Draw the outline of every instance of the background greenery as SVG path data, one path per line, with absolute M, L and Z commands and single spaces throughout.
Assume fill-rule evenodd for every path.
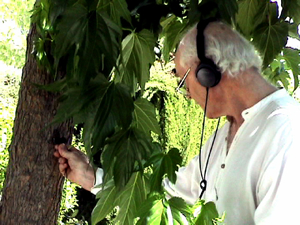
M 142 25 L 148 28 L 157 36 L 159 32 L 159 27 L 147 27 L 152 25 L 140 18 L 137 30 L 129 30 L 130 24 L 138 21 L 131 21 L 126 11 L 113 11 L 118 5 L 104 5 L 106 6 L 97 8 L 97 12 L 111 35 L 102 43 L 109 42 L 113 48 L 113 52 L 117 51 L 114 43 L 110 43 L 109 39 L 115 40 L 115 34 L 122 32 L 111 24 L 115 23 L 119 25 L 121 15 L 129 24 L 123 31 L 123 47 L 125 64 L 118 65 L 126 72 L 121 72 L 117 82 L 123 82 L 129 86 L 133 83 L 133 93 L 138 91 L 138 85 L 142 88 L 146 85 L 145 93 L 138 93 L 155 105 L 156 114 L 159 120 L 161 135 L 152 134 L 154 140 L 160 143 L 166 153 L 171 151 L 175 146 L 183 157 L 183 165 L 198 153 L 202 112 L 193 101 L 187 101 L 181 96 L 175 94 L 174 89 L 177 84 L 177 80 L 170 73 L 173 65 L 169 64 L 162 69 L 160 64 L 156 64 L 152 67 L 150 81 L 145 84 L 148 71 L 144 70 L 154 58 L 149 54 L 141 61 L 136 61 L 135 65 L 144 64 L 135 70 L 129 71 L 134 65 L 129 65 L 131 55 L 125 54 L 128 49 L 138 54 L 140 50 L 136 46 L 140 43 L 146 51 L 155 46 L 147 46 L 148 41 L 153 44 L 155 40 L 151 33 L 141 30 Z M 237 16 L 237 28 L 249 39 L 253 37 L 254 43 L 264 56 L 264 75 L 274 83 L 279 83 L 291 91 L 295 90 L 298 85 L 299 65 L 299 50 L 287 48 L 283 50 L 282 54 L 278 54 L 285 43 L 278 41 L 272 46 L 272 40 L 279 40 L 289 32 L 290 37 L 299 38 L 296 28 L 284 22 L 284 16 L 298 16 L 297 11 L 293 11 L 293 6 L 297 8 L 299 3 L 294 3 L 286 7 L 281 20 L 277 20 L 276 8 L 271 4 L 266 4 L 262 11 L 256 6 L 262 6 L 262 1 L 239 1 L 240 10 Z M 1 20 L 8 25 L 1 32 L 1 41 L 0 46 L 1 54 L 0 59 L 4 64 L 13 66 L 1 73 L 1 100 L 0 104 L 1 114 L 0 120 L 1 142 L 1 186 L 5 173 L 5 168 L 8 158 L 7 154 L 13 121 L 15 105 L 20 74 L 20 70 L 14 70 L 22 68 L 25 60 L 25 36 L 28 31 L 30 10 L 33 3 L 24 1 L 5 1 L 0 4 Z M 58 46 L 54 51 L 55 61 L 53 70 L 59 69 L 60 60 L 64 61 L 66 52 L 76 53 L 74 59 L 81 60 L 88 56 L 93 51 L 95 34 L 91 33 L 83 37 L 80 33 L 66 33 L 60 32 L 74 25 L 84 27 L 87 23 L 90 28 L 94 26 L 93 16 L 86 17 L 86 4 L 82 3 L 68 6 L 55 5 L 62 8 L 60 15 L 53 15 L 51 22 L 56 23 L 57 34 L 51 30 L 45 15 L 50 11 L 46 1 L 37 1 L 37 5 L 33 18 L 39 29 L 41 37 L 37 40 L 36 45 L 38 52 L 37 56 L 40 61 L 47 64 L 44 48 L 49 32 Z M 75 186 L 66 181 L 61 211 L 61 223 L 86 223 L 84 219 L 89 220 L 85 210 L 88 206 L 86 202 L 76 203 L 74 195 L 83 196 Z M 164 32 L 164 44 L 162 50 L 163 59 L 168 60 L 169 52 L 174 48 L 185 23 L 176 17 L 172 16 L 161 22 Z M 127 73 L 139 71 L 144 75 L 140 77 L 136 74 L 137 81 L 128 80 Z M 215 128 L 215 121 L 207 121 L 206 138 Z M 77 82 L 86 85 L 91 77 L 78 77 L 74 74 Z M 235 1 L 228 1 L 229 8 L 223 12 L 231 14 L 230 10 L 235 11 Z M 110 91 L 115 95 L 115 90 L 126 93 L 122 86 L 108 84 L 116 88 Z M 88 74 L 94 68 L 79 68 L 81 73 Z M 82 46 L 87 51 L 81 51 L 73 48 L 74 43 Z M 106 17 L 102 17 L 105 11 L 110 12 L 111 22 Z M 257 21 L 253 21 L 255 13 L 263 15 Z M 74 83 L 68 83 L 70 90 L 78 88 Z M 157 5 L 148 5 L 148 7 L 162 6 L 163 1 L 157 1 Z M 69 64 L 76 69 L 78 65 L 75 60 Z M 66 98 L 70 97 L 74 92 L 66 93 Z M 82 15 L 83 21 L 77 20 L 78 15 Z M 64 16 L 62 20 L 54 21 L 59 16 Z M 112 61 L 116 60 L 116 55 L 111 54 Z M 267 14 L 270 21 L 263 21 Z M 171 0 L 169 6 L 176 5 Z M 96 24 L 98 30 L 104 29 Z M 259 28 L 261 33 L 253 31 Z M 103 46 L 95 46 L 99 48 L 106 48 Z M 116 65 L 109 65 L 110 69 Z M 135 93 L 135 98 L 140 97 Z M 297 26 L 299 21 L 295 20 Z M 141 11 L 143 7 L 139 5 Z M 260 23 L 260 27 L 255 27 Z M 87 7 L 95 7 L 91 5 Z
M 2 190 L 8 158 L 8 150 L 12 134 L 15 109 L 17 103 L 19 86 L 20 85 L 21 69 L 25 62 L 26 36 L 28 32 L 30 21 L 30 11 L 33 1 L 29 2 L 23 1 L 10 1 L 5 3 L 1 2 L 0 9 L 2 22 L 6 27 L 0 31 L 1 39 L 0 43 L 1 55 L 0 62 L 1 66 L 0 75 L 0 175 L 0 191 Z M 178 81 L 171 72 L 174 65 L 171 63 L 166 66 L 156 63 L 151 70 L 151 79 L 146 88 L 145 96 L 160 108 L 161 112 L 157 108 L 157 114 L 161 121 L 161 126 L 164 131 L 163 140 L 166 151 L 174 147 L 178 148 L 184 157 L 184 162 L 188 162 L 193 156 L 197 154 L 199 147 L 201 119 L 203 115 L 202 110 L 192 101 L 188 101 L 182 96 L 174 92 Z M 92 208 L 87 206 L 90 201 L 95 205 L 95 198 L 89 195 L 77 186 L 66 180 L 65 182 L 61 207 L 60 224 L 84 224 L 89 218 Z M 215 129 L 215 125 L 214 121 L 209 121 L 206 129 L 205 138 Z M 83 150 L 82 143 L 80 138 L 73 143 Z M 76 199 L 77 192 L 85 197 L 80 197 Z M 81 205 L 76 202 L 81 200 Z M 163 106 L 161 109 L 159 105 Z

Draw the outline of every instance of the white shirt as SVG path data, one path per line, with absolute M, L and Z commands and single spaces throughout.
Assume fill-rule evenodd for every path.
M 283 90 L 278 90 L 242 113 L 244 121 L 235 136 L 227 156 L 227 143 L 226 138 L 228 134 L 229 126 L 228 122 L 218 131 L 208 166 L 207 177 L 207 189 L 204 195 L 204 200 L 215 202 L 220 215 L 224 212 L 226 213 L 225 221 L 226 225 L 267 225 L 300 224 L 298 217 L 300 209 L 300 119 L 300 105 Z M 201 176 L 199 170 L 199 159 L 197 155 L 186 168 L 180 168 L 177 174 L 177 180 L 175 186 L 167 180 L 163 181 L 165 188 L 170 195 L 183 197 L 189 204 L 194 204 L 199 197 Z M 201 159 L 203 171 L 206 164 L 208 152 L 211 146 L 212 138 L 204 146 Z
M 271 225 L 300 224 L 298 217 L 300 209 L 300 168 L 300 105 L 283 90 L 278 90 L 242 113 L 244 122 L 237 132 L 227 155 L 227 137 L 230 123 L 226 123 L 218 132 L 209 162 L 207 174 L 207 189 L 204 195 L 204 200 L 215 202 L 220 215 L 224 212 L 226 213 L 225 221 L 226 225 Z M 167 192 L 172 196 L 182 197 L 187 203 L 194 204 L 198 199 L 200 192 L 199 184 L 201 180 L 199 169 L 199 159 L 197 155 L 187 166 L 179 169 L 175 185 L 170 183 L 168 179 L 164 180 L 163 184 Z M 211 146 L 212 138 L 210 138 L 204 147 L 201 159 L 203 171 L 206 164 L 208 152 Z M 96 175 L 97 184 L 102 183 L 103 170 L 98 168 Z M 99 189 L 95 188 L 92 192 L 96 193 Z M 222 164 L 226 167 L 221 168 Z

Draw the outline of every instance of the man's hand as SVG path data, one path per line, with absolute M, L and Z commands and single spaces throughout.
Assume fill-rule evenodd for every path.
M 58 158 L 59 167 L 60 173 L 71 181 L 76 183 L 80 185 L 85 189 L 89 191 L 93 188 L 95 180 L 94 170 L 90 164 L 87 156 L 76 148 L 72 147 L 68 149 L 66 145 L 65 144 L 55 145 L 56 152 L 55 150 L 54 156 Z

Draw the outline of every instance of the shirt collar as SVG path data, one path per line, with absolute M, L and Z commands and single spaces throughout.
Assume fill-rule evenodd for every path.
M 285 90 L 286 89 L 281 89 L 276 91 L 264 98 L 260 101 L 251 107 L 247 109 L 244 110 L 241 114 L 245 121 L 246 120 L 250 118 L 262 109 L 271 102 L 282 97 L 286 96 L 287 94 Z

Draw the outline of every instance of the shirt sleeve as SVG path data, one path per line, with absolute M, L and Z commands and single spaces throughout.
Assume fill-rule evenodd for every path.
M 257 199 L 258 205 L 255 211 L 254 219 L 256 225 L 267 225 L 271 224 L 275 225 L 288 224 L 294 224 L 299 223 L 297 217 L 299 212 L 300 192 L 300 183 L 298 179 L 299 175 L 299 162 L 300 156 L 299 141 L 299 137 L 295 137 L 295 132 L 282 128 L 282 130 L 278 136 L 273 138 L 278 140 L 277 147 L 273 146 L 273 153 L 267 153 L 265 162 L 262 168 L 260 178 L 257 187 Z
M 101 189 L 100 185 L 102 184 L 103 180 L 103 173 L 104 173 L 102 168 L 97 168 L 96 172 L 95 173 L 95 182 L 94 186 L 91 190 L 91 194 L 92 193 L 96 195 Z
M 184 199 L 188 204 L 193 204 L 198 200 L 200 193 L 200 182 L 199 161 L 199 156 L 195 156 L 190 162 L 187 167 L 182 167 L 178 170 L 177 174 L 177 178 L 175 184 L 171 183 L 167 178 L 163 181 L 163 185 L 169 197 L 180 197 Z

